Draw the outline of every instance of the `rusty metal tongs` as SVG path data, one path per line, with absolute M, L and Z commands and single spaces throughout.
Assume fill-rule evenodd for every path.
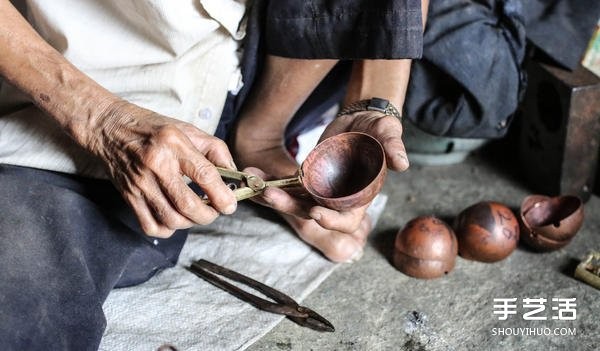
M 193 262 L 189 270 L 213 285 L 222 289 L 234 296 L 249 303 L 259 309 L 270 312 L 285 315 L 297 324 L 319 331 L 325 331 L 332 332 L 335 330 L 333 325 L 327 320 L 309 308 L 300 305 L 290 297 L 266 285 L 241 274 L 210 262 L 203 259 Z M 275 301 L 273 302 L 267 300 L 249 293 L 218 277 L 217 274 L 237 282 L 245 284 Z

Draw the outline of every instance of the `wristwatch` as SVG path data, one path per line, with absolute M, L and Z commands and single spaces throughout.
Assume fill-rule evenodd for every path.
M 398 110 L 392 103 L 385 99 L 374 97 L 370 99 L 362 100 L 358 101 L 346 106 L 336 114 L 339 116 L 349 114 L 360 111 L 377 111 L 387 115 L 402 119 L 401 113 Z

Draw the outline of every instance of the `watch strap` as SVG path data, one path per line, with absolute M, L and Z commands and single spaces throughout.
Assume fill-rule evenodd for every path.
M 374 97 L 370 99 L 361 100 L 350 104 L 341 109 L 337 114 L 337 116 L 345 115 L 361 111 L 377 111 L 387 115 L 402 119 L 401 113 L 398 110 L 392 103 L 385 99 Z

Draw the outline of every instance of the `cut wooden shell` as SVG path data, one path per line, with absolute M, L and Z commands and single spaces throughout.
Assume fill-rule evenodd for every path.
M 576 234 L 582 225 L 584 217 L 584 208 L 582 200 L 579 197 L 570 195 L 551 197 L 540 195 L 530 195 L 524 199 L 521 205 L 520 213 L 521 225 L 523 234 L 521 239 L 529 246 L 539 251 L 550 251 L 559 249 L 567 245 Z
M 440 277 L 448 273 L 454 268 L 458 245 L 456 238 L 451 228 L 444 221 L 432 216 L 420 216 L 408 222 L 406 226 L 397 234 L 395 242 L 393 262 L 395 267 L 402 272 L 413 277 L 428 279 Z
M 308 155 L 301 168 L 301 180 L 305 188 L 318 203 L 329 208 L 339 210 L 347 210 L 368 204 L 379 193 L 384 183 L 387 170 L 384 150 L 378 140 L 367 134 L 356 132 L 346 132 L 328 138 L 321 142 Z
M 494 262 L 499 261 L 507 257 L 513 252 L 517 245 L 519 238 L 519 224 L 517 218 L 510 209 L 506 205 L 496 202 L 484 201 L 473 205 L 463 210 L 458 216 L 455 221 L 454 228 L 458 241 L 459 249 L 459 255 L 464 258 L 484 262 Z

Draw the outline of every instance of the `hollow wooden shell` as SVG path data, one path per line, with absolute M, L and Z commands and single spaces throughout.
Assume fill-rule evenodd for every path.
M 406 274 L 413 277 L 428 279 L 440 277 L 448 273 L 454 268 L 458 247 L 456 238 L 451 228 L 444 221 L 432 216 L 420 216 L 409 221 L 403 229 L 398 232 L 395 240 L 393 260 L 394 265 L 397 269 Z
M 522 233 L 522 240 L 529 246 L 538 251 L 550 251 L 559 249 L 567 245 L 580 229 L 584 218 L 584 208 L 582 200 L 578 197 L 569 195 L 554 197 L 549 197 L 541 195 L 530 195 L 524 199 L 521 205 L 520 214 Z
M 510 255 L 516 247 L 519 239 L 519 224 L 513 212 L 506 206 L 500 203 L 484 201 L 471 206 L 461 212 L 455 221 L 454 228 L 458 240 L 459 254 L 464 258 L 484 262 L 495 262 L 503 259 Z
M 378 194 L 382 187 L 385 179 L 387 170 L 384 150 L 381 144 L 374 138 L 364 133 L 348 132 L 336 135 L 326 139 L 320 143 L 311 151 L 302 165 L 300 175 L 303 186 L 314 199 L 322 206 L 338 210 L 345 210 L 362 206 L 367 204 Z

